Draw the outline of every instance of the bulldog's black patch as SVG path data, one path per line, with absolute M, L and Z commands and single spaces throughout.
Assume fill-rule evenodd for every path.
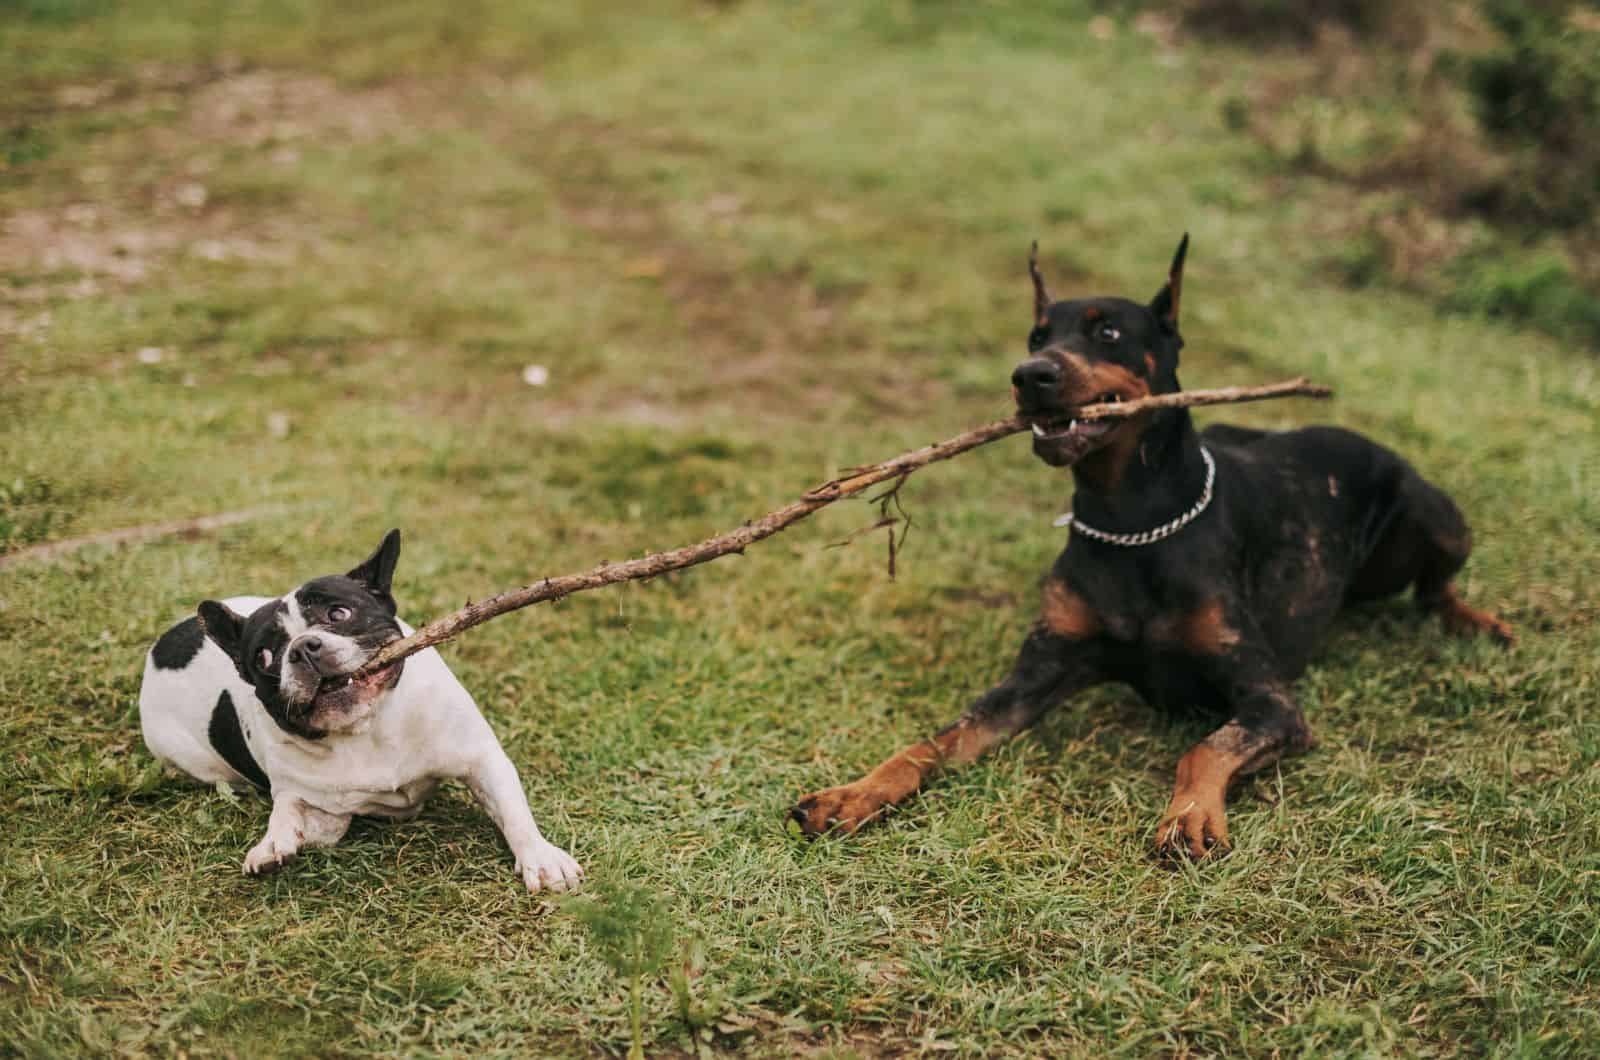
M 262 606 L 244 621 L 240 642 L 240 651 L 235 661 L 241 676 L 253 686 L 257 697 L 273 720 L 286 731 L 311 739 L 320 739 L 323 734 L 309 727 L 301 714 L 291 709 L 282 694 L 280 678 L 284 664 L 284 653 L 290 639 L 283 626 L 283 620 L 288 610 L 287 604 L 281 599 Z
M 395 618 L 397 608 L 386 590 L 380 594 L 352 577 L 335 575 L 314 579 L 295 591 L 296 602 L 309 627 L 327 630 L 350 638 L 369 650 L 374 650 L 403 635 Z M 335 608 L 343 608 L 336 615 Z
M 198 617 L 191 617 L 170 628 L 155 644 L 151 652 L 151 658 L 157 668 L 165 670 L 180 670 L 188 666 L 196 656 L 204 643 L 205 635 Z
M 270 780 L 251 754 L 242 731 L 235 706 L 228 691 L 224 690 L 220 695 L 211 717 L 208 729 L 208 739 L 212 746 L 232 768 L 264 792 L 270 792 Z
M 309 721 L 316 699 L 303 694 L 307 686 L 314 692 L 322 681 L 349 675 L 323 671 L 315 658 L 319 648 L 308 643 L 319 633 L 334 634 L 370 652 L 403 635 L 395 616 L 397 608 L 390 589 L 400 547 L 400 531 L 391 530 L 371 557 L 346 574 L 315 578 L 292 593 L 304 630 L 291 620 L 290 604 L 283 598 L 265 603 L 248 616 L 238 614 L 219 601 L 205 600 L 197 608 L 205 632 L 231 659 L 240 677 L 249 684 L 272 720 L 285 731 L 314 741 L 326 735 Z M 285 677 L 295 668 L 290 686 L 302 690 L 293 704 L 285 694 Z M 400 672 L 397 666 L 385 687 L 392 687 Z M 291 651 L 298 638 L 302 647 Z

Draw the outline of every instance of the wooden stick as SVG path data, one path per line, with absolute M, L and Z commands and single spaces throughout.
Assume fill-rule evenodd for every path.
M 173 522 L 135 526 L 30 546 L 0 555 L 0 569 L 30 561 L 53 559 L 89 546 L 131 544 L 173 535 L 191 536 L 229 527 L 270 514 L 282 512 L 282 508 L 270 507 L 226 512 Z
M 902 479 L 921 468 L 1029 428 L 1032 421 L 1015 415 L 880 463 L 849 469 L 847 473 L 807 491 L 799 500 L 740 527 L 694 544 L 619 563 L 604 562 L 585 572 L 550 578 L 470 604 L 379 650 L 359 672 L 362 677 L 507 612 L 611 584 L 649 578 L 704 563 L 729 554 L 742 554 L 749 545 L 774 535 L 825 506 L 893 479 Z M 1086 420 L 1129 417 L 1148 410 L 1256 401 L 1291 396 L 1327 398 L 1332 389 L 1300 379 L 1259 387 L 1237 387 L 1174 393 L 1118 403 L 1086 406 L 1075 411 L 1075 419 Z

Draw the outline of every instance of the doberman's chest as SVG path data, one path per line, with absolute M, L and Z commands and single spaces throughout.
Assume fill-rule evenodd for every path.
M 1080 589 L 1064 579 L 1054 576 L 1044 583 L 1042 618 L 1045 627 L 1079 649 L 1091 653 L 1107 678 L 1131 684 L 1151 703 L 1202 705 L 1220 694 L 1218 676 L 1242 641 L 1236 603 L 1219 592 L 1206 593 L 1204 586 L 1173 586 L 1177 590 L 1170 598 L 1158 598 L 1128 586 L 1095 586 L 1099 591 Z
M 1316 529 L 1284 523 L 1272 534 L 1249 535 L 1199 534 L 1181 550 L 1108 562 L 1100 557 L 1065 554 L 1044 584 L 1042 616 L 1045 627 L 1090 655 L 1107 678 L 1130 684 L 1155 705 L 1205 706 L 1224 695 L 1245 656 L 1287 681 L 1301 673 L 1342 602 L 1345 580 Z

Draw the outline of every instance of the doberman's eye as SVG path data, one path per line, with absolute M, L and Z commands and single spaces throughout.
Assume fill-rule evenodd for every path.
M 1098 341 L 1109 343 L 1116 343 L 1121 337 L 1121 330 L 1109 322 L 1103 322 L 1094 329 L 1094 338 Z
M 344 621 L 351 617 L 352 613 L 350 608 L 340 605 L 334 607 L 329 610 L 328 615 L 329 620 L 336 623 Z
M 257 659 L 258 669 L 264 671 L 270 668 L 273 660 L 273 653 L 271 649 L 263 648 L 258 652 Z

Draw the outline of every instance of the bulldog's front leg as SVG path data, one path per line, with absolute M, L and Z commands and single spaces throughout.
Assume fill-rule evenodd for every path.
M 266 835 L 247 854 L 243 867 L 245 875 L 257 876 L 275 872 L 296 856 L 303 847 L 333 846 L 342 838 L 350 823 L 351 815 L 329 813 L 312 806 L 295 796 L 281 793 L 275 795 Z
M 502 833 L 516 858 L 516 867 L 529 891 L 536 892 L 546 887 L 553 891 L 566 891 L 577 887 L 584 872 L 575 860 L 543 837 L 532 816 L 516 768 L 497 744 L 472 769 L 465 778 L 469 788 Z

